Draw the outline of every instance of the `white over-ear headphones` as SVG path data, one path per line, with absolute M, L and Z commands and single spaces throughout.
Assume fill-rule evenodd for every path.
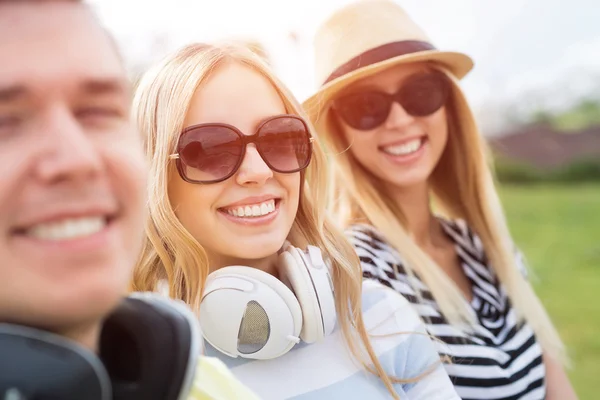
M 288 242 L 279 254 L 278 267 L 281 281 L 268 273 L 254 268 L 243 266 L 228 266 L 211 273 L 207 278 L 199 312 L 201 327 L 205 340 L 218 350 L 232 357 L 240 357 L 256 359 L 269 359 L 279 357 L 287 352 L 302 340 L 307 343 L 319 341 L 333 331 L 337 319 L 331 278 L 329 270 L 322 257 L 320 249 L 309 245 L 306 252 L 292 246 Z

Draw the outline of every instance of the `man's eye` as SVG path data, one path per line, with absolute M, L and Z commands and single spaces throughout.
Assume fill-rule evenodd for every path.
M 122 112 L 115 108 L 90 107 L 91 108 L 84 108 L 77 111 L 76 114 L 78 118 L 119 118 L 122 116 Z
M 0 115 L 0 137 L 5 139 L 10 137 L 14 137 L 15 133 L 22 131 L 22 127 L 26 119 L 19 115 Z
M 22 120 L 23 119 L 18 116 L 11 115 L 3 116 L 5 115 L 0 115 L 0 129 L 5 129 L 17 127 L 22 121 Z

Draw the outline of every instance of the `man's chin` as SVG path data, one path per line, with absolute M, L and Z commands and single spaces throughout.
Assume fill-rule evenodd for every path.
M 88 285 L 82 290 L 77 291 L 73 290 L 61 296 L 47 297 L 53 300 L 47 302 L 47 306 L 51 305 L 49 313 L 55 314 L 51 318 L 61 324 L 81 321 L 102 320 L 110 314 L 119 304 L 126 295 L 127 285 L 118 285 L 105 283 L 104 285 Z M 52 312 L 52 310 L 63 310 L 58 313 Z

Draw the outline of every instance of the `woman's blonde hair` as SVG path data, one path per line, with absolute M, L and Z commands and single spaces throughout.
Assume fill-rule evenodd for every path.
M 567 361 L 562 341 L 538 298 L 516 264 L 515 249 L 494 183 L 488 148 L 479 132 L 470 108 L 455 77 L 441 66 L 432 66 L 446 73 L 452 84 L 452 93 L 446 107 L 448 130 L 448 143 L 430 179 L 431 194 L 436 211 L 448 218 L 461 218 L 480 236 L 490 262 L 506 289 L 520 319 L 525 319 L 532 327 L 545 351 L 563 362 Z M 462 329 L 474 325 L 475 321 L 459 288 L 442 270 L 439 265 L 418 246 L 407 231 L 405 218 L 401 209 L 387 193 L 381 180 L 372 175 L 359 163 L 348 149 L 350 145 L 343 134 L 337 115 L 325 108 L 329 104 L 325 101 L 321 106 L 324 111 L 318 112 L 317 133 L 331 153 L 329 158 L 332 165 L 329 196 L 330 208 L 336 219 L 344 228 L 361 221 L 374 226 L 401 256 L 408 273 L 412 275 L 416 272 L 430 289 L 444 315 L 450 323 Z
M 176 146 L 192 97 L 198 88 L 219 68 L 228 63 L 235 62 L 251 68 L 269 80 L 279 93 L 288 113 L 304 116 L 302 109 L 292 95 L 272 73 L 262 59 L 247 48 L 234 44 L 215 46 L 203 44 L 192 44 L 181 49 L 147 72 L 140 82 L 134 101 L 134 114 L 144 138 L 145 150 L 150 164 L 149 201 L 149 218 L 146 228 L 147 235 L 143 251 L 136 266 L 131 290 L 156 290 L 159 282 L 166 279 L 170 296 L 184 301 L 198 312 L 204 283 L 209 270 L 207 256 L 202 247 L 178 220 L 170 204 L 167 189 L 169 174 L 174 165 L 169 162 L 169 155 L 175 152 Z M 421 377 L 404 380 L 387 376 L 376 356 L 366 332 L 361 310 L 362 275 L 359 260 L 351 245 L 326 215 L 327 185 L 325 156 L 318 143 L 314 143 L 312 161 L 305 171 L 298 212 L 289 237 L 290 242 L 297 247 L 304 247 L 309 243 L 322 249 L 331 264 L 336 306 L 342 331 L 351 352 L 367 369 L 379 377 L 393 396 L 398 398 L 391 384 L 413 382 Z

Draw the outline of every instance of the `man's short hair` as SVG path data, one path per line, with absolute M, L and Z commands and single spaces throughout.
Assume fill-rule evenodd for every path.
M 85 3 L 85 0 L 0 0 L 0 4 L 15 3 L 42 3 L 61 2 Z
M 124 58 L 119 45 L 116 39 L 110 31 L 103 25 L 91 6 L 88 2 L 88 0 L 0 0 L 0 6 L 6 4 L 28 4 L 37 3 L 41 4 L 46 3 L 68 3 L 81 4 L 87 6 L 96 20 L 104 30 L 108 38 L 112 44 L 119 58 L 124 66 L 125 62 L 125 58 Z

